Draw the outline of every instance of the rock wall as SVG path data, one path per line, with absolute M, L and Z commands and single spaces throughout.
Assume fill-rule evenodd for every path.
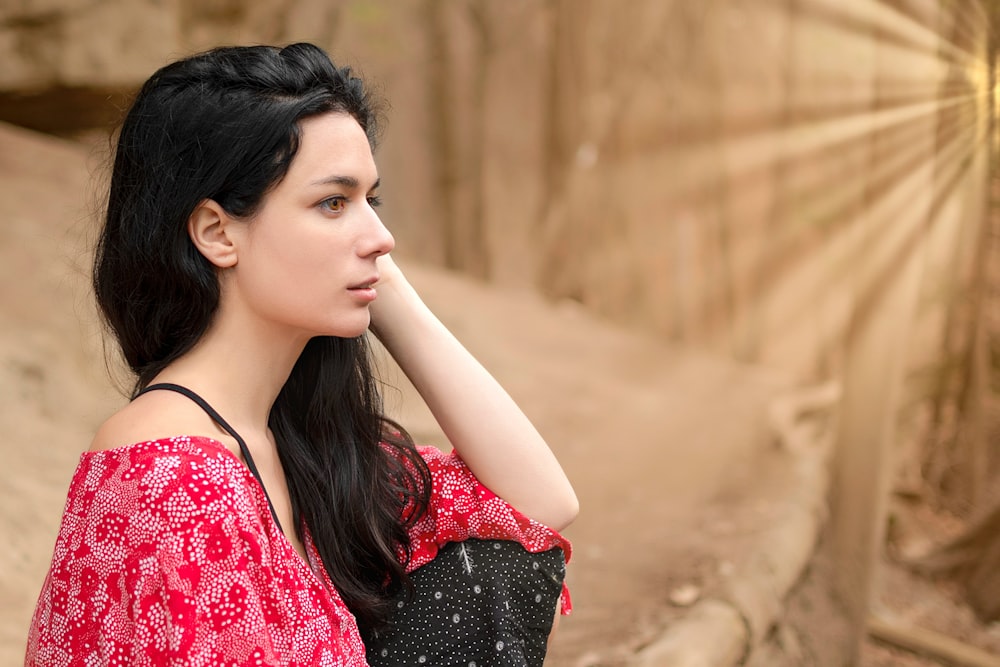
M 96 127 L 109 127 L 117 121 L 129 95 L 149 74 L 175 56 L 225 43 L 281 42 L 298 39 L 329 43 L 338 23 L 340 4 L 318 0 L 283 0 L 271 2 L 242 2 L 238 0 L 25 0 L 0 4 L 0 103 L 0 119 L 41 130 L 69 134 Z
M 0 88 L 7 90 L 38 90 L 53 86 L 80 87 L 134 86 L 173 56 L 223 43 L 242 42 L 280 42 L 295 38 L 328 43 L 334 33 L 342 3 L 313 0 L 280 0 L 272 2 L 242 2 L 238 0 L 22 0 L 0 6 L 0 56 L 5 64 L 0 73 Z

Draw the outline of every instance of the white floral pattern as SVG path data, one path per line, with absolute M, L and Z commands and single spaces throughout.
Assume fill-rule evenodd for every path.
M 317 665 L 347 667 L 368 665 L 356 622 L 330 581 L 307 534 L 306 546 L 312 566 L 302 560 L 274 522 L 263 490 L 241 461 L 214 439 L 181 436 L 84 454 L 72 479 L 51 566 L 38 601 L 29 635 L 25 665 Z M 432 560 L 441 544 L 471 538 L 516 540 L 533 552 L 561 546 L 569 560 L 569 545 L 558 533 L 523 516 L 479 483 L 458 456 L 427 447 L 420 450 L 432 472 L 431 507 L 412 529 L 410 571 Z M 563 607 L 568 612 L 569 600 L 564 588 Z

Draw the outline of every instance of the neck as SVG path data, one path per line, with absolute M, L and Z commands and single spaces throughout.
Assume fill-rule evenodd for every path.
M 213 324 L 194 348 L 169 366 L 155 378 L 153 382 L 170 382 L 186 386 L 207 399 L 239 432 L 267 434 L 270 409 L 287 380 L 308 339 L 303 337 L 295 337 L 249 325 L 236 315 L 220 313 Z

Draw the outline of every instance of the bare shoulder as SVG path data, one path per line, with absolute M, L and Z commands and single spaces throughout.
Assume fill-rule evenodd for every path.
M 218 440 L 232 451 L 237 447 L 218 425 L 195 404 L 183 396 L 168 391 L 155 391 L 143 395 L 127 404 L 111 416 L 99 427 L 90 446 L 90 451 L 101 451 L 142 442 L 180 436 L 203 436 Z

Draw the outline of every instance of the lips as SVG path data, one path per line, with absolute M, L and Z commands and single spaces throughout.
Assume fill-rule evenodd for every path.
M 349 290 L 360 290 L 371 289 L 378 281 L 380 277 L 376 276 L 366 281 L 348 287 Z

